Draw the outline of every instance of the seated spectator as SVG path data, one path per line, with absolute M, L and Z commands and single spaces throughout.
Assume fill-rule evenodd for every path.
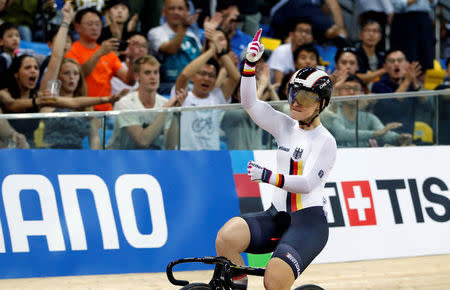
M 96 41 L 100 36 L 102 24 L 101 15 L 98 11 L 92 8 L 87 8 L 77 12 L 75 18 L 75 28 L 80 35 L 80 39 L 73 43 L 72 47 L 66 55 L 67 58 L 71 58 L 77 61 L 82 67 L 83 73 L 86 77 L 88 96 L 92 97 L 111 96 L 111 86 L 110 81 L 114 75 L 129 85 L 134 85 L 134 79 L 132 70 L 123 66 L 116 53 L 119 48 L 119 40 L 116 38 L 111 38 L 102 42 L 99 46 Z M 94 110 L 104 111 L 112 110 L 112 106 L 109 102 L 104 104 L 94 106 Z
M 15 130 L 14 130 L 6 119 L 1 119 L 0 122 L 0 148 L 16 148 L 27 149 L 29 148 L 29 144 L 27 143 L 26 138 L 24 135 L 19 133 Z M 3 113 L 1 107 L 0 110 L 0 114 L 2 114 Z
M 103 27 L 100 38 L 96 41 L 100 44 L 105 40 L 109 39 L 113 37 L 118 39 L 122 41 L 127 41 L 131 35 L 130 34 L 136 29 L 136 25 L 138 20 L 138 15 L 136 14 L 130 19 L 130 6 L 128 0 L 108 0 L 103 10 L 104 10 L 105 17 L 107 22 L 107 26 Z
M 37 94 L 37 83 L 39 76 L 39 68 L 37 60 L 33 56 L 27 55 L 22 55 L 15 58 L 7 71 L 5 85 L 6 83 L 6 88 L 0 91 L 0 100 L 3 105 L 3 111 L 6 113 L 34 113 L 39 112 L 39 107 L 50 105 L 50 106 L 55 102 L 50 98 L 42 96 Z M 30 147 L 34 147 L 34 132 L 39 126 L 39 119 L 15 119 L 13 120 L 9 120 L 10 125 L 19 133 L 24 134 Z
M 175 149 L 178 142 L 178 124 L 176 120 L 172 121 L 172 114 L 162 113 L 130 114 L 122 114 L 116 117 L 113 134 L 106 149 Z M 130 93 L 120 100 L 114 107 L 115 110 L 133 110 L 157 108 L 167 108 L 181 105 L 186 97 L 186 91 L 182 89 L 178 90 L 172 98 L 168 100 L 157 93 L 159 82 L 159 75 L 160 64 L 153 56 L 147 55 L 137 59 L 133 65 L 133 69 L 136 75 L 139 86 L 137 90 Z
M 178 90 L 187 88 L 190 78 L 193 84 L 192 91 L 189 91 L 182 107 L 191 106 L 202 106 L 224 104 L 228 102 L 239 81 L 240 77 L 239 72 L 228 54 L 220 54 L 224 48 L 224 43 L 219 41 L 217 32 L 212 40 L 212 44 L 208 50 L 203 52 L 200 56 L 184 68 L 177 80 L 175 85 L 172 89 L 171 96 L 173 97 Z M 181 126 L 180 145 L 182 150 L 220 150 L 220 126 L 222 113 L 215 110 L 203 110 L 201 111 L 182 112 L 181 117 Z M 215 55 L 220 55 L 219 60 L 227 71 L 227 78 L 220 87 L 215 88 L 215 85 L 220 65 L 214 58 Z
M 20 43 L 20 35 L 17 26 L 11 23 L 6 22 L 0 25 L 0 47 L 1 51 L 0 58 L 0 73 L 2 78 L 5 78 L 4 74 L 7 70 L 11 64 L 13 59 L 16 57 L 16 50 L 19 49 Z
M 357 73 L 358 69 L 358 62 L 357 58 L 356 49 L 352 47 L 344 47 L 338 49 L 336 54 L 335 57 L 335 66 L 336 70 L 346 72 L 347 74 L 351 74 L 355 75 Z
M 439 134 L 438 136 L 439 140 L 439 144 L 444 145 L 450 145 L 450 92 L 449 95 L 443 95 L 439 96 L 438 103 L 437 105 L 439 109 L 439 118 L 438 123 L 439 121 Z M 450 56 L 446 61 L 446 76 L 444 82 L 434 89 L 441 90 L 445 89 L 450 90 Z
M 358 19 L 358 23 L 361 25 L 365 22 L 369 20 L 375 21 L 380 24 L 381 40 L 378 42 L 376 50 L 382 51 L 386 51 L 385 45 L 386 39 L 386 25 L 391 25 L 394 14 L 394 9 L 391 0 L 356 0 L 355 7 L 355 13 Z
M 390 49 L 402 50 L 409 62 L 417 61 L 421 65 L 423 72 L 422 78 L 426 69 L 433 68 L 433 61 L 435 57 L 435 44 L 436 40 L 432 21 L 429 14 L 432 13 L 432 7 L 437 4 L 438 0 L 411 0 L 407 1 L 401 0 L 392 0 L 394 8 L 394 15 L 390 32 Z
M 87 96 L 86 85 L 81 67 L 77 62 L 69 58 L 63 59 L 68 37 L 68 28 L 74 14 L 70 2 L 66 2 L 62 10 L 63 18 L 63 22 L 54 38 L 52 54 L 48 65 L 48 69 L 45 73 L 42 80 L 45 85 L 50 80 L 58 79 L 61 83 L 60 96 L 56 97 L 51 107 L 42 107 L 39 112 L 67 112 L 92 110 L 91 106 L 103 103 L 113 103 L 126 93 L 126 91 L 110 97 L 91 98 Z M 57 119 L 44 119 L 44 135 L 43 139 L 45 146 L 50 148 L 71 149 L 81 149 L 83 140 L 87 135 L 91 149 L 101 149 L 98 131 L 100 124 L 100 120 L 95 118 L 59 118 Z M 46 92 L 46 86 L 42 85 L 40 91 Z
M 222 121 L 221 127 L 224 131 L 228 150 L 245 150 L 264 149 L 263 140 L 263 130 L 252 120 L 244 109 L 230 109 L 225 111 Z M 266 62 L 264 55 L 256 65 L 257 97 L 263 101 L 275 101 L 279 100 L 278 96 L 273 87 L 270 80 L 270 70 Z M 241 103 L 239 86 L 238 85 L 232 97 L 232 103 Z
M 356 50 L 358 62 L 359 69 L 357 75 L 365 84 L 372 82 L 381 76 L 386 73 L 386 72 L 383 66 L 384 64 L 384 52 L 382 51 L 376 50 L 376 48 L 381 39 L 381 28 L 378 22 L 369 19 L 365 21 L 361 24 L 361 31 L 359 37 L 361 41 L 361 46 Z
M 42 84 L 41 83 L 42 78 L 44 74 L 47 69 L 51 56 L 51 51 L 50 54 L 46 56 L 40 67 L 40 78 L 38 82 L 38 85 Z M 53 44 L 54 44 L 56 40 L 56 36 L 59 30 L 59 27 L 51 30 L 50 29 L 47 45 L 50 49 L 51 50 L 53 50 Z M 64 49 L 63 55 L 66 55 L 67 53 L 71 48 L 73 42 L 72 35 L 69 30 L 69 32 L 66 38 L 66 43 Z M 70 21 L 71 22 L 66 22 L 68 23 L 72 22 Z
M 184 67 L 193 60 L 200 55 L 201 49 L 201 45 L 200 40 L 194 32 L 189 27 L 196 19 L 189 15 L 189 5 L 187 0 L 165 0 L 163 9 L 163 13 L 166 18 L 166 22 L 160 26 L 151 29 L 148 33 L 149 45 L 151 53 L 159 59 L 161 63 L 161 83 L 159 87 L 158 92 L 162 94 L 168 94 L 171 88 Z
M 268 64 L 273 74 L 273 82 L 279 84 L 283 78 L 283 76 L 291 72 L 295 71 L 295 67 L 293 53 L 299 46 L 312 43 L 314 39 L 313 40 L 312 28 L 311 23 L 304 19 L 300 19 L 295 25 L 290 26 L 289 33 L 290 43 L 286 43 L 281 45 L 274 50 L 271 55 L 268 61 Z
M 231 46 L 232 51 L 240 58 L 242 53 L 246 49 L 247 45 L 253 39 L 247 34 L 246 34 L 237 28 L 238 23 L 243 22 L 238 6 L 237 1 L 233 0 L 223 0 L 218 2 L 216 8 L 217 12 L 222 14 L 223 19 L 220 25 L 220 27 L 225 33 L 230 40 Z
M 398 50 L 391 50 L 386 53 L 385 67 L 387 74 L 383 75 L 379 81 L 373 84 L 372 89 L 372 93 L 399 93 L 409 91 L 416 91 L 420 89 L 420 84 L 417 79 L 421 74 L 421 66 L 416 62 L 408 63 L 404 53 Z M 378 100 L 373 108 L 373 113 L 378 116 L 383 123 L 400 122 L 403 126 L 398 129 L 397 132 L 413 134 L 414 130 L 414 123 L 417 119 L 416 113 L 418 109 L 430 111 L 430 104 L 427 98 L 394 98 L 388 99 Z
M 342 13 L 339 4 L 337 0 L 323 0 L 319 1 L 313 0 L 285 0 L 280 2 L 272 8 L 271 12 L 272 20 L 270 25 L 273 30 L 274 37 L 280 39 L 284 40 L 289 29 L 289 26 L 299 18 L 306 18 L 311 22 L 315 39 L 321 41 L 325 38 L 329 39 L 333 39 L 339 36 L 345 38 L 347 35 L 344 25 Z M 333 21 L 328 17 L 322 9 L 326 7 L 332 13 Z
M 131 59 L 137 59 L 143 56 L 148 54 L 148 42 L 146 36 L 139 33 L 135 32 L 130 34 L 130 36 L 127 40 L 128 45 L 126 50 L 122 53 L 125 58 L 124 62 L 122 60 L 122 65 L 128 69 L 127 63 L 131 63 Z M 120 78 L 114 76 L 111 80 L 111 94 L 115 94 L 119 92 L 124 89 L 129 89 L 131 92 L 138 88 L 139 84 L 138 82 L 131 86 L 122 81 Z
M 2 17 L 4 21 L 12 23 L 16 25 L 20 32 L 21 39 L 27 41 L 40 41 L 45 40 L 42 34 L 43 32 L 41 27 L 37 25 L 38 21 L 38 14 L 44 17 L 50 18 L 54 16 L 56 12 L 56 4 L 54 0 L 48 0 L 44 1 L 36 0 L 21 0 L 23 1 L 14 0 L 9 7 L 5 10 L 6 14 Z
M 315 67 L 319 65 L 319 54 L 316 48 L 311 44 L 307 44 L 305 45 L 300 46 L 294 51 L 293 55 L 295 66 L 295 70 L 297 70 L 308 67 Z
M 385 145 L 411 145 L 412 135 L 405 133 L 401 134 L 391 131 L 403 125 L 397 122 L 392 122 L 385 125 L 373 114 L 356 108 L 356 101 L 345 101 L 338 104 L 337 112 L 330 128 L 334 136 L 339 147 L 373 147 Z M 363 84 L 360 79 L 353 75 L 349 75 L 341 87 L 337 89 L 336 95 L 350 96 L 363 94 Z

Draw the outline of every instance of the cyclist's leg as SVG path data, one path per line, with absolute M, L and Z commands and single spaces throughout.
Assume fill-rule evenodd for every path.
M 250 230 L 248 225 L 244 219 L 240 217 L 234 217 L 227 222 L 219 231 L 216 238 L 216 247 L 217 255 L 226 257 L 231 261 L 237 265 L 245 265 L 240 253 L 244 251 L 249 245 L 251 236 L 250 235 Z
M 271 290 L 275 289 L 280 290 L 289 290 L 295 281 L 295 277 L 290 265 L 281 259 L 276 257 L 270 259 L 267 265 L 264 278 L 264 286 L 266 290 Z

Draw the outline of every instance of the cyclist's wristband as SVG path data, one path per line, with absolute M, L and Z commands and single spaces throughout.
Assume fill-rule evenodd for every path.
M 249 77 L 255 76 L 256 72 L 256 62 L 254 63 L 252 63 L 247 60 L 246 60 L 244 64 L 244 66 L 242 72 L 242 76 Z
M 285 180 L 284 175 L 282 174 L 272 174 L 271 178 L 269 183 L 277 187 L 282 188 L 283 188 Z

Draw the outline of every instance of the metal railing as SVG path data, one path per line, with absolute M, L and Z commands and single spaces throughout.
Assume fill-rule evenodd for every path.
M 209 112 L 208 116 L 221 115 L 221 124 L 214 127 L 213 123 L 205 124 L 215 130 L 220 130 L 222 134 L 218 135 L 220 139 L 220 148 L 213 149 L 249 149 L 269 149 L 276 148 L 276 143 L 267 132 L 260 132 L 253 136 L 260 136 L 264 141 L 259 140 L 249 141 L 248 146 L 236 148 L 232 143 L 231 136 L 235 136 L 238 130 L 243 130 L 240 136 L 246 136 L 246 128 L 250 137 L 259 129 L 246 114 L 240 104 L 230 104 L 211 106 L 162 108 L 122 111 L 90 112 L 69 112 L 0 114 L 0 119 L 15 120 L 40 119 L 40 123 L 50 119 L 69 118 L 101 118 L 102 124 L 99 134 L 102 149 L 107 148 L 108 142 L 114 129 L 118 125 L 110 120 L 129 116 L 147 116 L 164 112 L 171 113 L 176 117 L 173 122 L 179 127 L 176 148 L 183 148 L 183 138 L 181 138 L 181 131 L 186 129 L 186 124 L 182 124 L 179 117 L 183 114 L 189 114 L 195 112 Z M 450 90 L 440 91 L 423 91 L 387 94 L 369 94 L 365 95 L 333 97 L 330 107 L 335 109 L 328 109 L 328 112 L 342 118 L 340 111 L 341 103 L 355 102 L 356 120 L 352 124 L 354 128 L 354 139 L 345 144 L 340 142 L 342 136 L 333 131 L 333 125 L 324 125 L 334 134 L 339 147 L 348 147 L 351 143 L 350 147 L 365 147 L 370 146 L 368 142 L 362 141 L 361 132 L 361 120 L 358 114 L 371 113 L 360 107 L 366 101 L 379 102 L 383 100 L 395 98 L 399 99 L 412 98 L 426 99 L 433 109 L 429 116 L 429 120 L 426 124 L 432 135 L 432 142 L 420 142 L 420 135 L 417 131 L 409 132 L 415 139 L 414 143 L 421 145 L 437 145 L 441 143 L 440 137 L 450 135 L 450 132 L 443 132 L 441 126 L 442 119 L 447 119 L 450 112 L 446 112 L 446 116 L 440 116 L 439 105 L 443 102 L 450 103 Z M 288 113 L 289 109 L 286 101 L 267 102 L 279 110 Z M 248 127 L 237 125 L 227 126 L 236 116 L 244 120 Z M 151 146 L 142 148 L 136 145 L 135 147 L 124 147 L 119 149 L 137 149 L 156 148 Z M 44 143 L 36 148 L 52 148 L 51 144 Z M 375 117 L 383 120 L 383 115 Z M 162 146 L 155 149 L 167 149 Z M 429 136 L 430 132 L 423 132 Z M 399 116 L 404 112 L 398 112 Z

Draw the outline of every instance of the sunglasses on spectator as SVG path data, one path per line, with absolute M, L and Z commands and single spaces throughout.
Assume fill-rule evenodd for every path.
M 345 47 L 340 50 L 344 53 L 345 52 L 350 52 L 355 54 L 356 52 L 356 48 L 352 47 Z

